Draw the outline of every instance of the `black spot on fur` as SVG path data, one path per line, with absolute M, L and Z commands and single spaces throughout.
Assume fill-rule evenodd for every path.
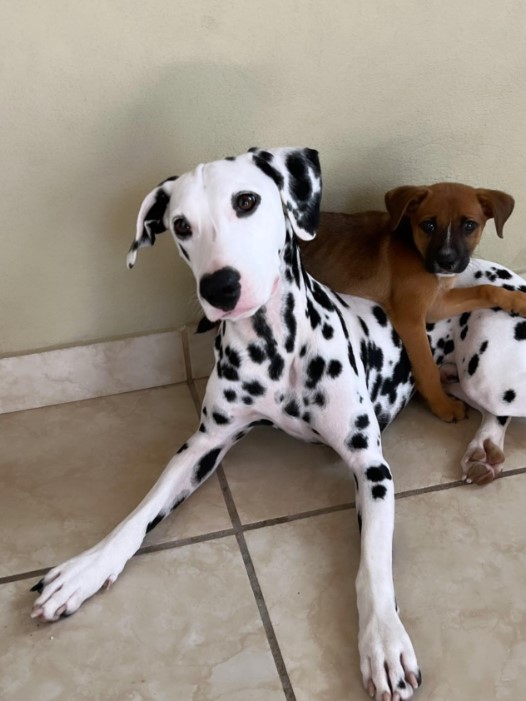
M 203 433 L 206 433 L 206 428 L 204 424 L 202 422 L 199 427 L 199 431 Z
M 401 345 L 401 340 L 398 334 L 395 330 L 394 327 L 391 332 L 391 338 L 394 346 L 396 347 L 400 347 Z
M 288 335 L 285 341 L 285 350 L 290 353 L 294 350 L 294 346 L 297 328 L 296 319 L 294 313 L 294 309 L 295 303 L 293 294 L 289 292 L 286 299 L 284 314 L 284 320 L 287 327 Z
M 42 578 L 34 585 L 30 588 L 31 593 L 32 592 L 36 592 L 40 594 L 42 593 L 44 586 L 44 579 Z
M 483 272 L 479 270 L 474 275 L 474 276 L 476 279 L 480 279 L 482 277 L 483 273 Z
M 222 413 L 220 412 L 212 412 L 212 417 L 216 424 L 221 425 L 225 425 L 230 423 L 230 419 Z
M 505 425 L 508 420 L 509 417 L 505 416 L 497 416 L 497 419 L 500 425 L 503 426 Z
M 360 535 L 361 534 L 363 525 L 362 520 L 362 518 L 360 512 L 357 512 L 357 519 L 359 531 Z
M 401 678 L 397 684 L 397 688 L 401 690 L 405 689 L 406 688 L 406 684 L 403 678 Z
M 516 397 L 516 393 L 513 389 L 509 389 L 504 393 L 503 397 L 503 401 L 510 403 L 514 401 Z
M 488 345 L 488 341 L 486 339 L 481 345 L 479 350 L 479 354 L 482 355 L 487 349 Z
M 306 304 L 306 310 L 307 316 L 310 322 L 312 328 L 314 331 L 321 322 L 321 317 L 311 300 L 308 297 Z
M 211 472 L 214 468 L 221 450 L 219 447 L 210 451 L 203 456 L 200 460 L 197 467 L 195 475 L 195 479 L 197 483 L 201 483 Z
M 303 345 L 300 350 L 299 356 L 302 357 L 304 357 L 306 353 L 307 347 L 306 349 L 306 345 Z
M 242 385 L 242 389 L 248 393 L 253 396 L 261 396 L 265 394 L 266 390 L 264 386 L 259 382 L 259 381 L 255 380 L 250 382 L 244 382 Z
M 183 452 L 188 449 L 188 445 L 186 442 L 178 449 L 177 454 L 179 454 Z
M 307 367 L 307 376 L 306 387 L 310 389 L 314 389 L 317 385 L 323 375 L 325 368 L 325 359 L 318 355 L 312 359 L 309 363 Z
M 371 492 L 374 499 L 382 499 L 384 498 L 387 491 L 385 487 L 382 485 L 377 484 L 372 488 Z
M 374 482 L 379 482 L 385 479 L 392 480 L 392 477 L 390 472 L 386 465 L 382 464 L 381 465 L 369 467 L 366 472 L 367 479 Z
M 471 312 L 464 312 L 460 317 L 459 322 L 460 326 L 465 326 L 467 323 L 471 316 Z
M 325 398 L 324 394 L 322 392 L 318 392 L 313 396 L 313 401 L 316 405 L 321 407 L 325 406 L 326 401 Z
M 342 370 L 342 365 L 340 361 L 336 360 L 331 360 L 328 366 L 327 371 L 328 375 L 333 379 L 337 377 L 341 374 Z
M 378 306 L 374 306 L 373 309 L 373 313 L 379 324 L 384 327 L 387 326 L 388 321 L 387 316 L 385 312 L 382 307 Z
M 522 340 L 526 340 L 526 321 L 521 321 L 515 326 L 514 335 L 515 340 L 522 341 Z
M 273 180 L 279 189 L 282 189 L 284 181 L 283 177 L 280 172 L 272 166 L 262 157 L 258 154 L 253 154 L 253 160 L 256 166 L 262 170 L 265 174 Z
M 454 350 L 454 341 L 450 338 L 444 345 L 443 350 L 445 355 L 447 355 L 453 352 Z
M 229 402 L 233 402 L 236 400 L 237 396 L 236 392 L 232 389 L 228 389 L 223 392 L 225 399 Z
M 302 416 L 302 420 L 307 423 L 310 423 L 311 417 L 310 412 L 304 412 Z
M 466 324 L 462 329 L 460 335 L 461 340 L 463 340 L 465 339 L 469 329 L 469 326 Z
M 356 418 L 355 423 L 356 428 L 360 429 L 364 429 L 368 427 L 370 423 L 369 416 L 366 414 L 362 414 Z
M 262 364 L 266 358 L 266 354 L 261 347 L 255 344 L 249 344 L 247 348 L 250 357 L 252 361 L 258 364 Z
M 498 278 L 503 279 L 510 279 L 512 278 L 512 274 L 507 270 L 503 269 L 497 269 L 496 272 Z
M 225 353 L 231 365 L 236 368 L 239 368 L 241 363 L 240 357 L 238 352 L 233 349 L 228 345 L 225 350 Z
M 333 327 L 326 323 L 325 323 L 322 328 L 322 333 L 325 339 L 329 340 L 333 337 L 334 331 Z
M 271 380 L 276 381 L 280 379 L 282 375 L 284 367 L 284 360 L 280 355 L 276 355 L 271 361 L 269 367 L 268 373 Z
M 302 156 L 298 153 L 291 153 L 286 160 L 286 165 L 290 173 L 293 177 L 289 180 L 290 189 L 293 196 L 296 200 L 308 200 L 312 193 L 312 188 L 310 180 L 308 176 L 308 169 Z
M 146 528 L 146 533 L 150 532 L 154 527 L 164 519 L 165 515 L 166 514 L 159 513 L 153 520 L 149 522 Z
M 369 336 L 369 329 L 367 325 L 363 319 L 359 316 L 357 317 L 363 331 L 366 336 Z
M 347 447 L 350 449 L 354 449 L 358 450 L 367 449 L 368 445 L 368 440 L 366 436 L 362 433 L 355 433 L 351 438 L 351 439 L 347 441 Z
M 242 397 L 242 400 L 245 405 L 252 405 L 254 402 L 253 398 L 251 397 L 252 396 L 246 395 Z
M 358 371 L 355 357 L 354 352 L 352 346 L 350 342 L 348 342 L 348 359 L 351 366 L 355 374 L 358 375 Z
M 479 358 L 478 354 L 474 354 L 471 358 L 468 364 L 468 371 L 469 375 L 473 375 L 476 371 L 478 367 L 479 362 Z
M 285 405 L 284 409 L 285 413 L 293 417 L 298 417 L 299 415 L 299 408 L 298 404 L 295 400 L 291 400 Z

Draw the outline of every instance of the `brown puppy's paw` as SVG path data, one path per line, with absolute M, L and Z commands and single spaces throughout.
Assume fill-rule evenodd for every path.
M 442 420 L 446 422 L 455 422 L 463 420 L 467 417 L 467 407 L 461 400 L 445 395 L 444 398 L 439 401 L 431 402 L 429 404 L 431 411 Z

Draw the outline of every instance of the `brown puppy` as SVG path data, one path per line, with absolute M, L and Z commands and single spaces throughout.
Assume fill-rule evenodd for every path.
M 498 235 L 502 237 L 503 226 L 513 210 L 514 200 L 510 195 L 496 190 L 480 189 L 453 183 L 441 183 L 429 186 L 405 186 L 389 191 L 385 196 L 387 212 L 367 212 L 355 215 L 323 213 L 317 238 L 310 242 L 301 244 L 303 262 L 309 273 L 338 292 L 357 295 L 376 301 L 384 307 L 403 342 L 411 362 L 416 385 L 434 413 L 446 422 L 465 418 L 464 403 L 444 393 L 427 339 L 425 324 L 477 309 L 495 307 L 526 316 L 526 294 L 488 285 L 454 289 L 455 276 L 467 267 L 471 255 L 479 241 L 486 221 L 493 217 Z

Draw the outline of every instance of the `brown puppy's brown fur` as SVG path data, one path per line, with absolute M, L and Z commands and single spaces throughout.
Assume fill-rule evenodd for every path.
M 384 307 L 403 342 L 411 362 L 416 385 L 434 413 L 446 422 L 465 418 L 465 408 L 462 402 L 446 394 L 441 386 L 439 370 L 434 362 L 427 338 L 425 324 L 476 309 L 497 307 L 526 316 L 526 294 L 488 285 L 454 289 L 455 275 L 467 266 L 469 258 L 479 241 L 487 219 L 494 218 L 498 235 L 502 238 L 502 228 L 514 208 L 514 199 L 501 191 L 473 188 L 455 183 L 441 183 L 430 186 L 397 188 L 388 192 L 385 197 L 387 212 L 374 211 L 351 215 L 323 212 L 316 240 L 301 245 L 303 263 L 309 273 L 338 292 L 357 295 L 376 301 Z

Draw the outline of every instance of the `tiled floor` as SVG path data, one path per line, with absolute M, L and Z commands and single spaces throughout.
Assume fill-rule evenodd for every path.
M 352 701 L 364 698 L 358 666 L 354 583 L 359 553 L 351 480 L 340 460 L 328 448 L 304 445 L 272 429 L 257 429 L 226 456 L 221 469 L 172 517 L 149 533 L 143 553 L 132 560 L 116 585 L 107 593 L 93 597 L 76 615 L 50 626 L 28 618 L 33 596 L 29 591 L 39 572 L 96 542 L 140 500 L 170 456 L 198 424 L 194 398 L 204 390 L 202 381 L 193 386 L 180 385 L 0 416 L 0 700 L 5 701 L 124 701 Z M 424 685 L 414 698 L 429 701 L 514 701 L 526 695 L 526 423 L 515 420 L 508 431 L 506 476 L 485 488 L 460 485 L 458 463 L 478 421 L 475 414 L 457 426 L 442 424 L 414 401 L 384 434 L 385 452 L 393 470 L 398 493 L 395 541 L 395 581 L 403 618 L 414 642 L 424 674 Z

